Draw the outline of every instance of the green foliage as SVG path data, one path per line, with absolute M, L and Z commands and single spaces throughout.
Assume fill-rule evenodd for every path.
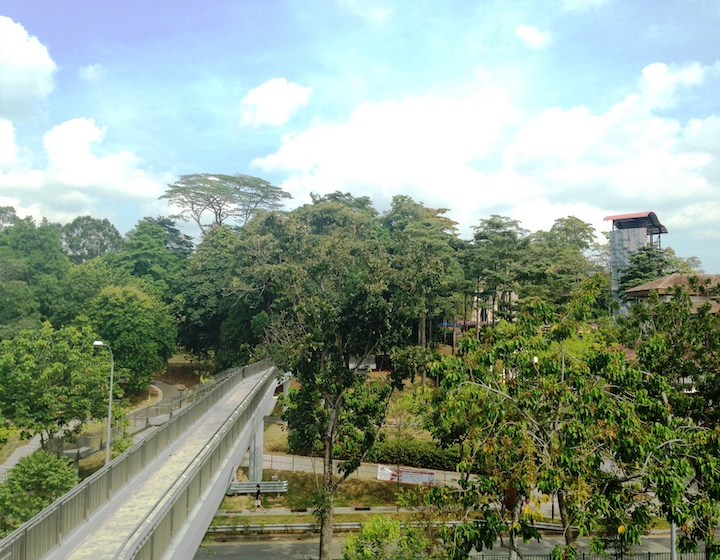
M 442 384 L 435 392 L 425 392 L 426 429 L 446 445 L 455 441 L 463 451 L 457 468 L 461 473 L 480 472 L 481 476 L 464 478 L 460 502 L 465 516 L 482 519 L 484 524 L 464 523 L 452 531 L 459 540 L 479 549 L 498 538 L 508 538 L 506 545 L 513 550 L 515 538 L 534 538 L 532 523 L 538 507 L 532 502 L 538 494 L 557 497 L 568 549 L 575 548 L 577 535 L 569 527 L 577 527 L 580 535 L 603 531 L 594 544 L 598 550 L 609 545 L 620 551 L 636 543 L 648 530 L 650 517 L 661 511 L 680 518 L 686 479 L 692 472 L 689 457 L 670 444 L 676 438 L 689 446 L 687 422 L 679 418 L 668 421 L 668 409 L 662 397 L 669 389 L 662 376 L 649 376 L 626 362 L 623 354 L 603 345 L 602 338 L 588 335 L 592 328 L 584 322 L 589 316 L 601 283 L 590 280 L 570 301 L 547 329 L 548 308 L 533 304 L 512 324 L 502 323 L 486 332 L 479 341 L 464 340 L 458 356 L 445 358 L 436 368 Z M 605 461 L 613 465 L 612 469 L 602 468 Z
M 28 435 L 41 434 L 44 441 L 51 435 L 62 430 L 76 435 L 88 420 L 103 417 L 108 389 L 108 377 L 107 358 L 99 358 L 93 354 L 93 333 L 87 329 L 81 330 L 71 327 L 55 330 L 47 322 L 39 329 L 22 331 L 13 338 L 0 342 L 0 413 Z
M 0 537 L 3 537 L 31 518 L 75 486 L 79 482 L 77 474 L 68 461 L 64 459 L 43 451 L 38 451 L 21 459 L 16 466 L 9 470 L 6 480 L 0 484 Z
M 204 234 L 216 227 L 235 222 L 242 226 L 246 225 L 251 219 L 261 211 L 280 209 L 284 199 L 291 198 L 288 193 L 264 180 L 259 178 L 241 174 L 229 175 L 201 173 L 181 176 L 175 184 L 170 185 L 168 190 L 162 197 L 183 210 L 175 217 L 186 221 L 192 219 Z M 210 214 L 213 220 L 208 224 L 203 222 L 205 214 Z
M 89 303 L 87 311 L 88 319 L 93 328 L 112 349 L 114 354 L 118 379 L 125 378 L 124 384 L 129 391 L 138 392 L 146 388 L 154 378 L 155 372 L 165 367 L 168 359 L 174 354 L 177 329 L 175 321 L 164 304 L 134 287 L 107 286 Z
M 118 251 L 123 241 L 119 232 L 107 219 L 99 220 L 88 215 L 78 217 L 61 228 L 61 239 L 63 247 L 73 263 L 80 264 L 102 255 L 110 251 Z

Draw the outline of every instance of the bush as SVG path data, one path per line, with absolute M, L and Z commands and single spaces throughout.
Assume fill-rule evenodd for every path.
M 378 443 L 374 450 L 368 455 L 367 460 L 371 462 L 393 465 L 401 465 L 420 468 L 427 468 L 439 470 L 455 471 L 461 456 L 459 445 L 454 445 L 446 448 L 440 447 L 433 441 L 406 439 L 396 439 L 392 438 Z

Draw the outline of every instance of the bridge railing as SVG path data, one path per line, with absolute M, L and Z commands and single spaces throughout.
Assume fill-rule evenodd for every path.
M 127 450 L 24 524 L 0 541 L 0 560 L 39 560 L 81 523 L 85 521 L 114 494 L 190 427 L 246 377 L 269 368 L 271 364 L 262 362 L 234 369 L 234 374 L 221 376 L 215 387 L 188 406 L 182 409 L 150 436 Z
M 170 491 L 156 503 L 146 517 L 138 522 L 133 533 L 128 536 L 118 557 L 140 560 L 154 560 L 162 556 L 202 496 L 204 490 L 211 484 L 211 480 L 218 474 L 218 469 L 253 416 L 270 389 L 277 383 L 276 372 L 273 367 L 256 386 L 248 397 L 221 426 L 212 437 L 207 447 L 199 452 L 184 471 L 176 479 Z

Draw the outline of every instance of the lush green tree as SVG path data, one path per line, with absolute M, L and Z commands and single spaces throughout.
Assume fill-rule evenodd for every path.
M 476 293 L 485 319 L 494 324 L 498 318 L 511 319 L 514 315 L 513 295 L 518 293 L 518 286 L 519 267 L 528 244 L 528 231 L 520 227 L 519 221 L 493 214 L 490 218 L 481 220 L 480 225 L 474 228 L 472 259 L 473 275 L 476 281 Z
M 58 283 L 72 266 L 69 259 L 63 250 L 60 239 L 60 225 L 43 222 L 38 227 L 30 217 L 22 220 L 15 220 L 12 225 L 0 231 L 0 255 L 7 258 L 15 280 L 23 283 L 32 290 L 41 318 L 46 320 L 50 315 L 53 302 L 58 296 Z
M 0 484 L 0 538 L 6 535 L 44 509 L 54 501 L 74 487 L 79 481 L 78 475 L 68 460 L 44 451 L 38 451 L 21 459 L 15 466 L 8 471 L 7 479 Z
M 0 269 L 0 340 L 10 338 L 22 330 L 40 326 L 40 309 L 34 288 L 26 282 L 27 274 L 25 270 L 28 266 L 21 257 L 16 255 L 9 247 L 0 247 L 0 261 L 2 265 Z
M 100 256 L 109 251 L 117 251 L 121 247 L 123 240 L 121 235 L 108 219 L 98 219 L 87 215 L 78 217 L 61 228 L 61 241 L 64 249 L 74 263 L 79 264 Z
M 552 307 L 539 301 L 519 314 L 517 323 L 501 323 L 478 340 L 464 339 L 459 357 L 446 357 L 439 366 L 440 388 L 428 393 L 426 426 L 443 444 L 460 443 L 465 454 L 457 469 L 466 475 L 461 482 L 462 490 L 451 503 L 461 504 L 463 524 L 445 529 L 444 542 L 453 543 L 451 558 L 464 558 L 473 546 L 480 551 L 503 536 L 502 545 L 516 551 L 516 538 L 538 537 L 532 523 L 537 511 L 536 496 L 556 497 L 566 540 L 564 554 L 575 555 L 577 537 L 601 530 L 616 536 L 611 545 L 620 550 L 640 541 L 655 514 L 687 520 L 688 516 L 677 506 L 690 495 L 685 483 L 691 466 L 687 453 L 690 443 L 682 434 L 696 433 L 693 423 L 670 415 L 671 409 L 662 397 L 669 389 L 662 376 L 650 375 L 626 362 L 624 353 L 607 347 L 584 321 L 591 315 L 593 300 L 599 288 L 594 282 L 574 296 L 563 313 L 556 315 Z M 610 541 L 598 539 L 592 545 L 600 550 Z
M 157 372 L 165 367 L 168 359 L 174 354 L 177 331 L 176 321 L 165 304 L 134 286 L 107 286 L 88 304 L 87 313 L 89 323 L 100 336 L 113 350 L 118 378 L 125 380 L 124 385 L 129 391 L 138 392 L 148 387 Z
M 715 426 L 720 424 L 720 412 L 716 409 L 720 400 L 720 315 L 713 313 L 710 302 L 698 306 L 694 305 L 686 289 L 678 286 L 668 300 L 661 300 L 654 291 L 646 301 L 632 306 L 627 318 L 618 318 L 624 344 L 637 351 L 640 366 L 648 371 L 665 376 L 675 389 L 669 396 L 677 414 L 692 416 L 698 423 Z M 694 283 L 697 291 L 699 282 L 695 276 Z
M 179 339 L 185 348 L 201 357 L 216 355 L 222 344 L 222 327 L 233 307 L 244 306 L 245 300 L 232 294 L 232 284 L 238 259 L 242 258 L 239 235 L 227 226 L 218 226 L 205 235 L 192 256 L 182 284 L 183 318 L 180 324 Z M 248 332 L 237 324 L 239 333 Z
M 235 223 L 243 227 L 257 213 L 264 210 L 278 210 L 286 199 L 291 198 L 288 193 L 264 180 L 259 178 L 241 174 L 229 175 L 200 173 L 202 174 L 182 175 L 176 182 L 170 185 L 168 190 L 162 197 L 182 210 L 176 217 L 185 221 L 192 219 L 203 234 L 213 227 L 225 224 L 231 225 Z M 212 218 L 209 224 L 204 221 L 204 217 L 209 213 Z
M 194 243 L 192 237 L 181 232 L 176 226 L 175 221 L 168 217 L 164 216 L 159 216 L 155 218 L 147 217 L 142 221 L 152 224 L 162 226 L 166 233 L 165 240 L 165 247 L 179 258 L 184 259 L 189 258 L 194 249 Z
M 594 237 L 594 227 L 574 217 L 559 218 L 548 232 L 540 231 L 528 236 L 529 244 L 522 257 L 518 273 L 519 297 L 539 297 L 544 300 L 559 304 L 567 302 L 571 295 L 590 274 L 598 271 L 587 255 L 592 245 Z
M 297 451 L 306 453 L 320 448 L 323 458 L 322 486 L 319 491 L 316 512 L 321 525 L 320 558 L 329 559 L 332 536 L 333 499 L 338 486 L 355 470 L 374 443 L 381 425 L 392 389 L 400 384 L 398 380 L 366 380 L 363 372 L 356 367 L 371 353 L 386 350 L 393 334 L 391 329 L 392 309 L 386 280 L 389 272 L 388 262 L 380 245 L 377 223 L 370 213 L 340 202 L 323 202 L 299 208 L 282 220 L 269 216 L 266 230 L 274 239 L 266 265 L 256 267 L 256 292 L 271 282 L 274 296 L 270 310 L 269 342 L 274 360 L 282 369 L 293 372 L 299 387 L 291 392 L 283 414 L 289 429 L 289 445 Z M 338 464 L 340 475 L 336 478 L 333 467 L 336 455 L 343 458 Z M 274 255 L 282 255 L 282 260 L 275 260 Z
M 176 251 L 169 248 L 169 236 L 167 228 L 152 218 L 144 218 L 129 232 L 123 245 L 119 252 L 105 255 L 104 259 L 110 267 L 119 269 L 140 280 L 137 284 L 147 293 L 151 294 L 168 304 L 172 304 L 175 312 L 181 304 L 177 300 L 181 290 L 184 272 L 188 262 L 186 258 L 179 257 Z
M 54 330 L 49 323 L 44 323 L 40 329 L 22 331 L 13 338 L 0 342 L 0 413 L 28 435 L 40 434 L 43 445 L 50 436 L 60 431 L 77 434 L 89 420 L 103 417 L 108 391 L 108 370 L 106 357 L 101 359 L 94 355 L 92 345 L 94 336 L 90 330 L 79 330 L 73 327 Z
M 659 248 L 653 245 L 647 245 L 639 249 L 630 256 L 628 264 L 621 273 L 620 282 L 620 290 L 621 294 L 631 288 L 652 281 L 677 271 L 671 263 L 666 252 Z
M 411 325 L 416 335 L 416 341 L 419 346 L 426 347 L 432 338 L 433 319 L 443 319 L 453 307 L 451 298 L 463 285 L 463 274 L 452 242 L 456 239 L 455 222 L 444 216 L 446 209 L 432 209 L 414 201 L 409 196 L 394 196 L 390 210 L 382 217 L 381 222 L 387 233 L 387 242 L 392 260 L 391 289 L 394 294 L 395 312 Z
M 9 226 L 14 224 L 18 219 L 14 207 L 8 206 L 2 206 L 0 209 L 0 232 Z

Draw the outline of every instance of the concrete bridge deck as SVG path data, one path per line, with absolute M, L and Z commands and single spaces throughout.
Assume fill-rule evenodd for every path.
M 152 442 L 147 441 L 149 449 L 138 454 L 148 458 L 140 469 L 125 482 L 113 481 L 113 467 L 122 472 L 122 455 L 103 469 L 109 481 L 87 491 L 83 500 L 68 497 L 56 516 L 48 513 L 47 519 L 31 520 L 25 536 L 12 534 L 0 542 L 0 559 L 56 559 L 99 560 L 124 558 L 173 559 L 192 558 L 222 498 L 233 473 L 248 449 L 260 450 L 256 460 L 262 469 L 262 439 L 263 417 L 274 405 L 274 391 L 277 385 L 275 369 L 268 367 L 237 382 L 203 414 L 156 453 Z M 74 503 L 99 503 L 77 526 L 71 526 L 61 518 L 81 517 L 79 510 L 92 508 Z M 56 541 L 45 545 L 41 553 L 34 551 L 40 545 L 35 541 L 52 538 Z M 137 462 L 142 459 L 130 457 L 126 462 Z

